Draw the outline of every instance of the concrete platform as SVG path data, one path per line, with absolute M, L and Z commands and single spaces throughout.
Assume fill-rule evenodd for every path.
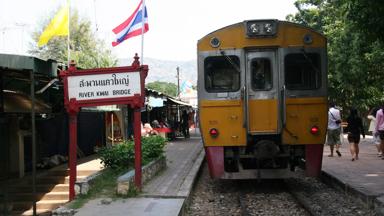
M 204 158 L 204 152 L 199 134 L 193 134 L 190 139 L 180 139 L 170 142 L 167 146 L 167 170 L 165 171 L 145 185 L 141 194 L 136 198 L 121 199 L 113 201 L 109 204 L 101 204 L 100 200 L 93 200 L 88 203 L 75 214 L 76 216 L 101 215 L 139 215 L 150 216 L 154 215 L 167 216 L 183 215 L 183 210 L 191 191 L 199 169 Z M 351 161 L 351 157 L 349 149 L 349 145 L 344 137 L 343 144 L 341 150 L 342 156 L 327 157 L 330 153 L 329 146 L 325 146 L 324 150 L 323 161 L 322 179 L 332 185 L 361 200 L 367 207 L 375 209 L 379 215 L 384 215 L 384 160 L 378 157 L 376 148 L 372 143 L 372 136 L 366 136 L 366 139 L 361 139 L 360 148 L 359 160 L 355 161 Z
M 347 144 L 346 136 L 344 136 L 342 147 L 340 151 L 343 156 L 339 157 L 335 153 L 333 157 L 327 157 L 330 153 L 329 146 L 325 145 L 323 159 L 322 175 L 321 178 L 325 181 L 337 187 L 346 193 L 359 199 L 370 208 L 375 209 L 379 215 L 384 215 L 384 160 L 377 156 L 377 151 L 371 136 L 366 136 L 366 138 L 361 140 L 359 146 L 360 147 L 359 160 L 351 161 L 352 156 L 351 156 L 348 142 Z
M 149 216 L 162 216 L 179 215 L 179 213 L 182 208 L 185 199 L 179 198 L 172 199 L 152 198 L 128 198 L 130 199 L 118 200 L 114 201 L 109 204 L 101 204 L 101 199 L 93 200 L 89 202 L 74 215 L 89 216 L 101 215 L 118 216 L 126 216 L 130 215 L 135 216 L 140 216 L 144 215 Z
M 167 157 L 167 169 L 161 174 L 144 186 L 143 193 L 139 196 L 148 197 L 162 197 L 164 198 L 181 197 L 185 198 L 189 195 L 190 187 L 193 183 L 196 174 L 204 156 L 203 147 L 200 137 L 195 136 L 188 139 L 168 143 L 166 151 Z
M 98 199 L 90 201 L 77 211 L 76 216 L 113 215 L 119 216 L 119 215 L 162 216 L 173 216 L 182 215 L 188 198 L 192 190 L 193 185 L 204 158 L 205 154 L 203 150 L 203 146 L 198 131 L 192 130 L 190 139 L 179 138 L 174 141 L 169 142 L 166 147 L 167 163 L 167 169 L 143 186 L 142 193 L 136 198 L 119 199 L 107 204 L 101 204 L 103 200 Z

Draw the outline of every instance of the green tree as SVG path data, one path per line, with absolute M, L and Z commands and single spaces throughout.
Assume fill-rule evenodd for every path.
M 297 0 L 295 4 L 299 12 L 296 14 L 287 16 L 287 20 L 306 25 L 315 29 L 323 33 L 328 39 L 328 55 L 329 59 L 328 63 L 329 93 L 330 99 L 347 109 L 352 106 L 356 107 L 362 111 L 367 111 L 370 107 L 380 105 L 384 100 L 382 79 L 384 81 L 384 45 L 379 35 L 368 33 L 373 30 L 369 25 L 363 28 L 357 28 L 365 22 L 371 22 L 365 19 L 382 20 L 384 14 L 376 13 L 371 14 L 375 17 L 369 17 L 369 15 L 359 15 L 357 8 L 364 9 L 367 14 L 372 10 L 376 10 L 369 7 L 377 5 L 366 3 L 372 1 L 360 0 L 336 0 L 332 1 L 322 0 Z M 355 5 L 364 5 L 359 8 Z
M 101 40 L 95 37 L 95 33 L 92 30 L 90 21 L 86 19 L 80 19 L 77 10 L 71 11 L 70 24 L 70 59 L 75 61 L 78 67 L 85 69 L 92 68 L 109 67 L 117 65 L 117 59 L 112 55 L 110 50 L 106 48 L 104 41 Z M 68 55 L 67 42 L 67 37 L 58 36 L 51 38 L 47 45 L 38 48 L 37 43 L 40 36 L 48 22 L 52 19 L 53 14 L 49 19 L 45 20 L 32 35 L 34 41 L 31 45 L 29 52 L 30 54 L 43 59 L 53 59 L 62 62 L 67 62 Z
M 170 96 L 174 96 L 173 97 L 177 96 L 177 88 L 176 84 L 168 82 L 156 81 L 155 82 L 149 83 L 146 84 L 146 87 L 150 89 L 158 91 Z
M 366 38 L 372 41 L 381 40 L 379 41 L 384 41 L 384 6 L 383 1 L 361 0 L 350 0 L 345 2 L 348 8 L 346 16 L 350 22 L 355 28 L 355 30 L 364 33 Z

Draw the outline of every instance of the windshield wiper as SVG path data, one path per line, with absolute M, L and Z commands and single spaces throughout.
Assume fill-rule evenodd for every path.
M 238 73 L 241 73 L 240 69 L 234 61 L 233 63 L 233 61 L 229 56 L 228 57 L 222 49 L 220 52 L 221 56 L 222 54 L 231 65 Z
M 305 48 L 301 49 L 301 51 L 307 62 L 309 63 L 313 70 L 316 70 L 314 71 L 318 74 L 320 74 L 320 71 L 319 70 L 308 56 L 304 49 Z

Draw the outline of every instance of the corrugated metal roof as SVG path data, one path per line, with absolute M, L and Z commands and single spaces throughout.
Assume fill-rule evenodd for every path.
M 183 102 L 184 101 L 180 101 L 176 99 L 169 97 L 167 99 L 172 102 L 179 105 L 188 106 L 193 106 L 191 104 Z
M 4 72 L 8 71 L 5 69 L 16 70 L 26 70 L 31 71 L 53 77 L 57 77 L 57 68 L 58 64 L 56 61 L 52 60 L 48 60 L 46 61 L 35 57 L 27 56 L 16 55 L 6 54 L 0 54 L 0 68 L 4 69 L 0 71 L 0 72 Z
M 172 103 L 184 106 L 192 106 L 191 104 L 184 102 L 170 96 L 158 91 L 152 89 L 146 88 L 146 97 L 152 97 L 150 96 L 157 98 L 161 98 L 165 99 L 171 103 Z

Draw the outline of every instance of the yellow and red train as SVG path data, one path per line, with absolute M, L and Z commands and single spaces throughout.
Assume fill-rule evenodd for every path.
M 238 179 L 251 178 L 269 179 L 290 177 L 296 166 L 303 165 L 308 176 L 318 176 L 321 170 L 323 148 L 327 127 L 327 61 L 326 38 L 321 34 L 308 27 L 284 21 L 274 20 L 248 20 L 219 29 L 208 34 L 199 40 L 197 45 L 198 63 L 198 100 L 200 127 L 210 173 L 213 178 Z

